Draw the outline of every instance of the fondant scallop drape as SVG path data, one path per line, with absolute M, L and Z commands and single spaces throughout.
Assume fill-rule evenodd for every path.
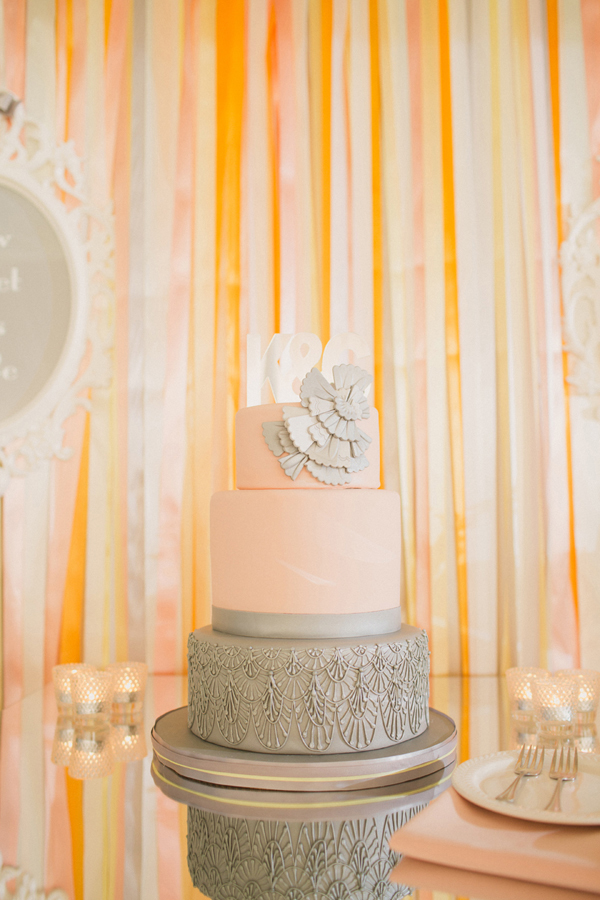
M 323 339 L 350 329 L 365 337 L 374 350 L 377 404 L 381 412 L 385 486 L 402 494 L 403 604 L 407 620 L 429 629 L 434 672 L 492 674 L 511 664 L 599 665 L 600 424 L 588 415 L 587 398 L 570 396 L 562 334 L 558 252 L 574 218 L 599 192 L 600 17 L 596 0 L 109 0 L 4 0 L 0 5 L 0 82 L 18 94 L 59 140 L 71 139 L 85 160 L 94 201 L 114 204 L 117 243 L 114 378 L 67 426 L 72 459 L 43 465 L 32 477 L 12 483 L 2 503 L 3 705 L 42 685 L 58 660 L 145 658 L 155 673 L 184 671 L 187 633 L 209 619 L 208 502 L 213 490 L 233 487 L 233 418 L 245 397 L 245 334 L 259 331 L 264 348 L 273 332 L 313 331 Z

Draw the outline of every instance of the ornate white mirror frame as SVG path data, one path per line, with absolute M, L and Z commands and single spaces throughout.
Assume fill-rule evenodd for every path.
M 0 495 L 5 491 L 12 476 L 25 474 L 44 460 L 69 457 L 71 450 L 64 446 L 64 422 L 80 405 L 89 406 L 89 389 L 110 383 L 114 309 L 114 239 L 112 211 L 94 208 L 87 198 L 84 168 L 71 142 L 54 144 L 43 126 L 27 116 L 23 105 L 9 91 L 0 91 Z
M 589 397 L 590 402 L 589 415 L 600 419 L 600 198 L 587 207 L 573 223 L 568 237 L 561 249 L 562 277 L 564 312 L 564 334 L 565 346 L 570 356 L 570 369 L 569 382 L 576 393 Z

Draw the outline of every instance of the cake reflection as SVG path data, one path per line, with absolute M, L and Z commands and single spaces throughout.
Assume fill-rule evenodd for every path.
M 239 788 L 205 783 L 185 778 L 162 763 L 155 754 L 152 766 L 152 776 L 158 788 L 174 800 L 187 805 L 187 841 L 188 867 L 194 887 L 211 900 L 397 900 L 411 894 L 411 887 L 390 882 L 391 872 L 401 857 L 388 847 L 391 836 L 449 786 L 454 761 L 435 773 L 401 784 L 356 790 L 301 793 Z
M 194 886 L 212 900 L 280 900 L 382 900 L 396 900 L 411 894 L 410 887 L 390 883 L 390 873 L 400 858 L 388 846 L 389 837 L 425 804 L 416 804 L 410 808 L 379 816 L 360 819 L 324 821 L 276 821 L 229 817 L 192 807 L 188 807 L 188 866 Z

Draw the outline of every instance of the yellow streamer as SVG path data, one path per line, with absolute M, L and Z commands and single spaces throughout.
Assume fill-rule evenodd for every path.
M 462 675 L 469 675 L 469 653 L 465 499 L 460 361 L 455 221 L 450 57 L 448 11 L 447 0 L 439 0 L 442 160 L 443 178 L 446 314 L 446 345 L 451 455 L 453 489 L 460 643 Z

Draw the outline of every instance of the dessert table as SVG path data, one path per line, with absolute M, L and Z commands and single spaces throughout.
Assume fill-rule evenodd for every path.
M 261 887 L 260 853 L 244 849 L 244 840 L 256 847 L 268 832 L 281 853 L 280 881 L 292 884 L 285 841 L 292 841 L 299 854 L 304 835 L 322 835 L 322 847 L 335 846 L 344 859 L 330 855 L 330 871 L 321 871 L 319 884 L 303 896 L 327 897 L 333 900 L 378 897 L 384 900 L 410 895 L 420 900 L 544 898 L 548 900 L 576 900 L 600 895 L 565 886 L 537 885 L 527 881 L 454 868 L 445 857 L 435 860 L 418 859 L 418 836 L 412 831 L 411 856 L 401 859 L 387 848 L 390 835 L 426 804 L 450 799 L 450 776 L 415 780 L 413 789 L 371 798 L 363 813 L 343 806 L 334 792 L 324 793 L 318 804 L 288 802 L 267 815 L 258 803 L 242 809 L 234 795 L 225 796 L 226 809 L 190 799 L 190 812 L 179 794 L 160 781 L 160 767 L 152 766 L 151 728 L 158 716 L 187 702 L 185 677 L 156 676 L 149 679 L 144 702 L 145 758 L 115 762 L 110 775 L 85 780 L 69 777 L 66 768 L 56 765 L 57 711 L 51 686 L 29 695 L 2 711 L 0 747 L 0 850 L 3 866 L 0 876 L 0 897 L 5 883 L 11 891 L 20 880 L 23 900 L 39 900 L 32 883 L 50 900 L 103 900 L 110 897 L 131 900 L 175 900 L 219 896 L 219 900 L 238 895 L 226 886 L 218 846 L 235 838 L 240 855 L 238 868 L 250 885 L 248 897 L 288 898 L 281 885 Z M 435 677 L 431 679 L 431 706 L 453 718 L 457 724 L 459 761 L 514 747 L 524 738 L 511 723 L 504 680 L 491 677 Z M 311 858 L 307 850 L 301 866 L 310 873 Z M 368 855 L 356 868 L 358 846 Z M 208 894 L 193 886 L 190 868 L 196 881 Z M 293 876 L 300 878 L 297 857 Z M 504 819 L 505 832 L 513 819 Z

